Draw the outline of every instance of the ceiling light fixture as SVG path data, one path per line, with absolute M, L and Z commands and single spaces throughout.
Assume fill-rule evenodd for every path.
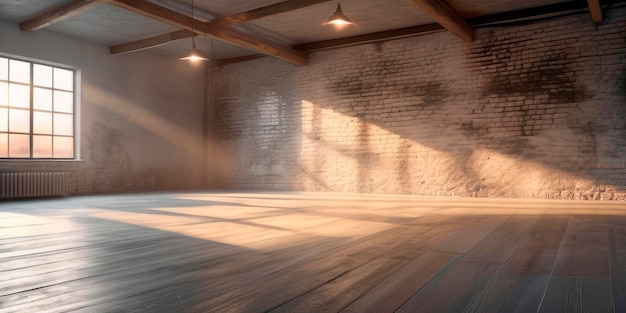
M 196 48 L 195 39 L 194 39 L 196 34 L 194 32 L 194 4 L 193 0 L 191 2 L 191 30 L 192 34 L 191 39 L 192 45 L 188 53 L 184 56 L 179 59 L 180 60 L 199 61 L 205 61 L 210 59 L 205 56 Z
M 355 24 L 342 12 L 340 3 L 339 2 L 336 11 L 329 17 L 327 21 L 324 25 L 327 25 L 342 26 Z

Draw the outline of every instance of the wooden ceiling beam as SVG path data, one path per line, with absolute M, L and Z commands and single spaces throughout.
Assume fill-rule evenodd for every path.
M 216 19 L 212 23 L 221 23 L 230 24 L 243 23 L 259 19 L 266 17 L 283 13 L 330 1 L 332 0 L 289 0 L 287 1 L 277 3 L 240 13 Z
M 121 54 L 138 51 L 157 46 L 162 45 L 175 40 L 192 37 L 193 33 L 189 30 L 185 29 L 170 33 L 152 37 L 128 43 L 112 46 L 110 48 L 110 54 L 116 55 Z
M 474 33 L 471 28 L 458 12 L 455 11 L 452 7 L 442 0 L 413 0 L 421 9 L 438 23 L 446 29 L 461 39 L 466 42 L 473 42 L 474 38 Z
M 20 29 L 23 31 L 35 31 L 46 27 L 52 24 L 78 14 L 90 8 L 99 2 L 98 0 L 75 0 L 51 10 L 41 15 L 20 24 Z
M 354 36 L 308 43 L 300 44 L 293 46 L 296 49 L 304 51 L 313 51 L 352 45 L 395 38 L 405 37 L 430 32 L 445 30 L 440 24 L 436 23 L 431 24 L 428 24 L 404 28 L 385 31 Z
M 269 16 L 287 12 L 314 5 L 330 1 L 332 0 L 290 0 L 286 1 L 243 12 L 220 18 L 210 21 L 211 24 L 235 24 L 247 22 Z M 110 54 L 121 54 L 146 49 L 173 41 L 191 37 L 192 33 L 188 31 L 178 31 L 167 34 L 159 35 L 145 39 L 121 44 L 110 47 Z
M 217 67 L 230 64 L 242 62 L 266 57 L 268 56 L 264 55 L 254 54 L 256 55 L 251 55 L 238 57 L 223 59 L 217 60 L 213 60 L 212 62 L 213 67 Z
M 602 22 L 603 19 L 602 14 L 601 6 L 600 5 L 599 0 L 587 0 L 587 1 L 592 19 L 593 22 L 598 23 Z
M 218 25 L 210 22 L 206 23 L 199 21 L 194 21 L 193 31 L 198 34 L 208 36 L 251 50 L 278 58 L 297 65 L 306 65 L 308 62 L 308 54 L 304 52 L 263 39 L 255 37 L 246 33 L 237 30 L 227 25 Z M 120 8 L 187 30 L 191 31 L 191 18 L 188 16 L 155 4 L 145 0 L 106 0 L 107 3 Z

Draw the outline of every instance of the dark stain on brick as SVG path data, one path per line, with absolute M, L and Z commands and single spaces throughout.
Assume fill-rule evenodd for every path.
M 469 51 L 469 63 L 475 66 L 482 67 L 487 67 L 495 65 L 493 64 L 504 66 L 501 62 L 510 60 L 513 55 L 511 48 L 525 44 L 529 40 L 523 39 L 520 40 L 508 40 L 510 41 L 502 40 L 497 42 L 493 41 L 488 41 L 483 44 L 472 47 Z
M 625 132 L 623 137 L 626 137 L 626 65 L 624 65 L 616 81 L 616 91 L 621 101 L 619 101 L 619 106 L 616 108 L 617 114 L 620 118 L 622 122 L 622 128 Z
M 241 127 L 232 127 L 232 121 L 236 120 L 237 115 L 233 112 L 232 108 L 235 104 L 228 101 L 222 101 L 217 103 L 215 109 L 215 117 L 216 125 L 215 129 L 217 138 L 223 140 L 235 140 L 241 137 L 243 132 Z
M 626 154 L 626 65 L 623 65 L 620 72 L 615 79 L 614 94 L 619 101 L 607 102 L 608 106 L 606 110 L 603 110 L 601 118 L 605 127 L 602 131 L 611 138 L 608 142 L 608 146 L 604 151 L 604 157 L 615 158 L 619 158 Z
M 460 129 L 464 132 L 466 136 L 471 137 L 476 137 L 486 135 L 488 134 L 488 129 L 479 125 L 475 124 L 473 120 L 462 122 L 461 121 Z
M 413 84 L 402 86 L 401 91 L 407 96 L 412 97 L 416 97 L 420 99 L 422 103 L 419 103 L 424 106 L 439 106 L 443 104 L 447 94 L 445 86 L 442 82 L 434 81 L 427 82 L 418 82 Z
M 516 138 L 509 138 L 504 142 L 498 142 L 497 145 L 500 150 L 507 154 L 512 155 L 516 155 L 520 156 L 522 155 L 526 155 L 528 151 L 532 150 L 529 144 L 529 139 L 522 137 Z
M 374 43 L 374 45 L 376 52 L 381 53 L 383 52 L 383 43 L 381 42 L 378 42 Z
M 558 117 L 565 111 L 577 108 L 577 103 L 585 101 L 591 98 L 585 86 L 577 82 L 578 71 L 575 60 L 569 58 L 567 53 L 563 50 L 551 50 L 548 55 L 538 56 L 528 54 L 518 47 L 525 45 L 527 40 L 523 39 L 513 41 L 501 40 L 497 42 L 491 41 L 475 46 L 469 50 L 470 65 L 474 70 L 482 75 L 489 75 L 489 81 L 483 93 L 483 97 L 490 98 L 494 96 L 506 99 L 502 101 L 494 101 L 494 108 L 501 108 L 505 112 L 519 112 L 514 119 L 515 125 L 523 137 L 537 135 L 540 129 L 552 127 Z M 546 110 L 550 106 L 550 113 Z M 558 112 L 553 108 L 559 108 Z
M 360 107 L 359 103 L 372 96 L 372 94 L 380 94 L 381 90 L 397 93 L 393 95 L 388 96 L 394 98 L 398 96 L 409 98 L 406 102 L 406 107 L 411 107 L 418 110 L 429 107 L 439 107 L 443 105 L 448 95 L 447 84 L 445 80 L 439 81 L 430 79 L 427 81 L 415 81 L 387 80 L 386 77 L 396 77 L 406 72 L 415 70 L 411 68 L 406 68 L 404 64 L 394 60 L 386 59 L 380 51 L 376 59 L 372 61 L 371 65 L 365 65 L 358 68 L 350 70 L 348 74 L 342 76 L 338 79 L 332 80 L 327 85 L 329 89 L 338 96 L 346 96 L 359 99 L 352 104 Z M 363 118 L 369 117 L 371 119 L 378 120 L 378 117 L 374 117 L 360 112 L 356 109 L 347 107 L 332 108 L 340 113 Z
M 577 84 L 576 79 L 576 73 L 574 69 L 570 68 L 574 61 L 568 59 L 567 54 L 563 52 L 547 56 L 537 61 L 532 62 L 530 67 L 526 67 L 518 73 L 514 71 L 506 70 L 511 68 L 505 65 L 510 59 L 510 57 L 499 58 L 495 64 L 502 64 L 503 66 L 496 68 L 505 70 L 499 70 L 493 75 L 484 95 L 494 95 L 509 97 L 518 95 L 527 97 L 539 95 L 548 95 L 551 103 L 572 103 L 585 101 L 590 98 L 585 86 Z
M 385 84 L 384 79 L 385 75 L 393 75 L 398 73 L 402 68 L 402 64 L 396 61 L 383 58 L 382 55 L 369 66 L 363 66 L 353 70 L 348 74 L 343 76 L 336 80 L 329 83 L 330 90 L 342 96 L 358 96 L 375 90 L 377 86 Z

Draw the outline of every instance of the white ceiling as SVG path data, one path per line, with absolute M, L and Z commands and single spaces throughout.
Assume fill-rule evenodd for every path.
M 434 20 L 420 10 L 413 0 L 341 0 L 343 12 L 357 24 L 341 31 L 321 24 L 334 12 L 337 2 L 331 1 L 237 25 L 235 27 L 250 33 L 257 37 L 261 37 L 286 45 L 292 45 L 353 36 L 420 25 L 435 23 Z M 176 27 L 105 4 L 99 4 L 79 14 L 50 25 L 45 29 L 109 46 L 130 42 L 178 30 Z M 450 0 L 447 2 L 466 18 L 517 10 L 563 2 L 562 0 Z M 196 18 L 207 21 L 214 18 L 226 16 L 285 1 L 286 0 L 194 0 Z M 23 22 L 47 12 L 71 0 L 0 0 L 0 19 L 16 23 Z M 213 58 L 220 59 L 258 54 L 255 52 L 216 40 L 213 45 Z M 183 39 L 149 49 L 150 52 L 173 56 L 185 53 L 189 46 L 189 39 Z M 190 11 L 190 0 L 152 0 L 152 2 L 189 15 Z M 200 36 L 197 40 L 198 47 L 205 52 L 210 51 L 212 41 L 208 38 Z

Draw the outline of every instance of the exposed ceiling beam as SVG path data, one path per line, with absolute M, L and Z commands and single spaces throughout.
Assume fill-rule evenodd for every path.
M 210 21 L 211 24 L 234 24 L 247 22 L 269 16 L 287 12 L 329 1 L 332 0 L 289 0 L 244 12 L 243 12 L 220 18 Z M 192 33 L 188 31 L 181 32 L 181 30 L 167 34 L 159 35 L 145 39 L 117 45 L 110 48 L 111 54 L 121 54 L 145 49 L 160 45 L 177 40 L 191 37 Z
M 567 2 L 564 2 L 542 6 L 498 13 L 482 16 L 470 18 L 466 20 L 469 25 L 474 28 L 484 25 L 493 24 L 499 24 L 499 23 L 531 18 L 536 17 L 548 17 L 565 12 L 571 12 L 581 10 L 587 7 L 584 2 L 576 1 L 571 1 Z
M 431 32 L 445 29 L 439 24 L 433 23 L 429 24 L 416 26 L 367 34 L 341 38 L 321 41 L 301 44 L 293 46 L 296 49 L 304 51 L 312 51 L 351 45 L 364 43 L 374 41 L 378 41 L 393 38 L 397 38 L 415 35 L 421 33 Z
M 23 31 L 34 31 L 48 26 L 52 24 L 78 14 L 90 8 L 99 2 L 98 0 L 75 0 L 68 3 L 43 14 L 20 24 L 20 29 Z
M 218 23 L 226 23 L 231 24 L 248 22 L 254 20 L 260 19 L 265 17 L 279 14 L 307 7 L 330 1 L 332 0 L 289 0 L 287 1 L 281 2 L 262 7 L 248 11 L 216 19 L 211 22 Z
M 175 40 L 192 37 L 193 33 L 189 30 L 185 29 L 170 33 L 152 37 L 128 43 L 117 45 L 110 47 L 110 54 L 116 55 L 126 53 L 133 52 L 157 46 L 162 45 Z
M 256 55 L 251 55 L 239 57 L 230 58 L 218 60 L 213 60 L 212 63 L 215 67 L 236 63 L 267 57 L 268 56 L 264 55 L 254 54 Z
M 441 0 L 413 0 L 422 10 L 442 26 L 449 31 L 466 42 L 472 42 L 474 39 L 474 34 L 471 28 L 463 18 L 450 6 L 445 2 Z
M 602 22 L 602 14 L 601 7 L 599 1 L 600 0 L 587 0 L 587 1 L 592 18 L 593 22 L 598 23 Z
M 218 25 L 210 22 L 206 23 L 198 21 L 194 23 L 193 31 L 198 34 L 212 37 L 251 50 L 287 61 L 297 65 L 306 65 L 308 62 L 308 54 L 304 52 L 263 39 L 258 38 L 235 29 L 227 25 Z M 145 0 L 106 0 L 107 3 L 147 17 L 155 19 L 171 25 L 191 31 L 192 27 L 191 18 L 188 16 L 155 4 Z

